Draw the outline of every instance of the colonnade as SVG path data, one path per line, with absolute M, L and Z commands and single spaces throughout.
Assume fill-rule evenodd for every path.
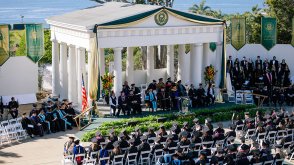
M 62 99 L 66 98 L 74 104 L 80 106 L 82 99 L 81 89 L 82 85 L 82 75 L 83 75 L 86 88 L 88 93 L 89 89 L 87 83 L 89 81 L 89 77 L 86 72 L 86 54 L 89 57 L 94 55 L 91 51 L 84 48 L 73 45 L 68 45 L 65 43 L 54 40 L 52 42 L 52 93 L 54 96 L 58 96 Z M 204 68 L 210 64 L 214 65 L 218 72 L 215 78 L 217 84 L 219 84 L 221 80 L 222 52 L 222 43 L 217 43 L 217 47 L 213 56 L 209 51 L 209 43 L 196 43 L 190 45 L 190 56 L 185 53 L 185 44 L 178 45 L 178 68 L 177 79 L 185 83 L 194 84 L 196 86 L 203 81 Z M 114 48 L 114 91 L 118 97 L 118 95 L 122 88 L 123 81 L 122 68 L 122 48 Z M 134 76 L 134 47 L 127 47 L 126 74 L 126 80 L 130 83 L 134 83 L 136 78 Z M 147 46 L 147 71 L 146 83 L 152 82 L 152 75 L 154 71 L 155 62 L 154 51 L 154 46 Z M 167 77 L 171 77 L 173 80 L 175 71 L 174 64 L 175 49 L 174 45 L 167 45 L 167 67 L 166 73 Z M 101 48 L 98 50 L 99 54 L 99 63 L 100 75 L 105 74 L 105 62 L 104 49 Z M 87 67 L 91 67 L 89 64 Z

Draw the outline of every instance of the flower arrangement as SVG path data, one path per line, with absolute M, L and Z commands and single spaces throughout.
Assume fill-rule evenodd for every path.
M 107 96 L 109 96 L 109 93 L 113 86 L 113 82 L 114 76 L 112 74 L 108 73 L 107 73 L 102 76 L 101 77 L 102 85 L 104 94 Z
M 211 65 L 206 67 L 205 68 L 204 75 L 204 79 L 206 84 L 210 83 L 214 83 L 214 78 L 217 72 L 214 68 L 215 67 Z

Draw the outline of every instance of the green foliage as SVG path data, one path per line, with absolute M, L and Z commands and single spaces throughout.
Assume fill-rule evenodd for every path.
M 44 29 L 44 47 L 45 51 L 44 55 L 40 61 L 38 62 L 41 64 L 51 64 L 52 62 L 52 43 L 50 39 L 51 39 L 50 32 L 50 30 L 48 29 Z
M 292 19 L 294 16 L 294 1 L 292 0 L 266 0 L 265 4 L 266 3 L 267 4 L 269 8 L 268 7 L 267 14 L 268 12 L 269 16 L 275 17 L 277 18 L 277 22 L 278 36 L 277 42 L 283 44 L 288 44 L 291 42 L 292 20 Z
M 236 116 L 244 116 L 244 111 L 249 112 L 253 116 L 258 110 L 264 113 L 265 109 L 256 109 L 254 105 L 235 105 L 230 107 L 206 109 L 195 109 L 191 110 L 191 113 L 183 114 L 171 113 L 173 114 L 154 115 L 145 117 L 137 118 L 123 119 L 118 121 L 110 122 L 106 122 L 96 129 L 88 132 L 83 135 L 82 141 L 88 141 L 94 137 L 96 131 L 100 131 L 103 135 L 107 135 L 109 130 L 113 128 L 117 134 L 122 131 L 121 130 L 125 128 L 127 133 L 134 131 L 135 127 L 139 127 L 143 132 L 147 131 L 148 127 L 153 127 L 158 130 L 162 123 L 168 129 L 171 127 L 173 122 L 175 121 L 181 124 L 186 121 L 191 124 L 193 119 L 196 117 L 199 118 L 200 122 L 203 123 L 207 117 L 211 118 L 213 122 L 225 121 L 226 120 L 231 120 L 232 115 L 234 112 Z M 169 120 L 163 123 L 154 122 L 161 117 L 165 117 Z M 129 122 L 135 122 L 138 124 L 135 126 L 128 126 L 127 123 Z

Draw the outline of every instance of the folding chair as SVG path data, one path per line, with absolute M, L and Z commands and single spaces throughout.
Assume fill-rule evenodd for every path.
M 5 126 L 9 125 L 9 123 L 7 119 L 6 121 L 2 121 L 0 124 L 0 126 L 7 127 Z
M 214 141 L 209 141 L 205 142 L 202 142 L 202 145 L 206 145 L 208 149 L 211 149 L 213 147 Z
M 275 131 L 269 131 L 269 132 L 266 138 L 268 140 L 272 143 L 275 143 L 276 135 L 277 132 Z
M 124 155 L 118 155 L 114 156 L 112 163 L 112 165 L 124 165 L 123 161 L 124 157 Z
M 128 147 L 124 148 L 121 148 L 122 152 L 124 153 L 130 148 Z
M 183 153 L 188 153 L 189 145 L 184 145 L 186 146 L 180 146 L 181 149 L 183 149 Z
M 239 124 L 241 125 L 237 125 L 235 129 L 237 135 L 240 136 L 242 131 L 243 131 L 244 124 Z
M 96 159 L 86 159 L 84 160 L 83 161 L 83 165 L 96 165 Z
M 153 161 L 155 164 L 158 160 L 159 159 L 163 156 L 163 150 L 161 149 L 156 149 L 154 152 L 154 154 L 152 158 L 151 163 L 152 165 Z
M 294 141 L 294 129 L 286 129 L 288 136 L 291 136 L 292 141 Z
M 253 136 L 254 136 L 255 133 L 255 129 L 248 129 L 245 135 L 245 139 L 249 139 Z
M 169 147 L 168 150 L 169 148 L 169 153 L 172 154 L 174 154 L 176 151 L 178 147 Z
M 126 159 L 127 165 L 137 165 L 137 153 L 130 153 L 132 154 L 128 154 Z
M 262 164 L 265 165 L 272 165 L 274 161 L 275 160 L 269 160 L 271 161 L 266 161 Z
M 259 163 L 254 163 L 251 165 L 263 165 L 263 162 Z
M 294 159 L 294 152 L 293 152 L 289 160 L 290 160 L 290 161 Z
M 27 134 L 26 130 L 23 129 L 21 124 L 20 123 L 16 123 L 14 124 L 15 128 L 15 132 L 17 132 L 17 138 L 18 140 L 22 140 L 27 138 Z
M 10 123 L 8 124 L 13 125 L 17 123 L 17 119 L 11 119 L 7 121 Z
M 3 145 L 5 143 L 11 143 L 11 142 L 5 128 L 0 126 L 0 145 Z
M 97 159 L 98 155 L 98 151 L 94 152 L 91 152 L 90 155 L 90 159 Z
M 17 119 L 16 117 L 16 122 L 19 123 L 21 123 L 22 117 L 18 117 Z
M 62 161 L 62 164 L 65 165 L 74 165 L 74 159 L 73 161 L 74 157 L 73 155 L 67 155 L 66 157 L 65 155 Z
M 285 130 L 278 130 L 276 134 L 276 140 L 279 140 L 287 136 L 287 131 Z
M 274 165 L 276 165 L 277 163 L 281 163 L 285 160 L 283 159 L 276 159 L 273 164 Z
M 77 164 L 76 159 L 78 157 L 83 157 L 83 160 L 87 159 L 86 158 L 86 154 L 84 153 L 80 154 L 76 154 L 74 157 L 74 163 Z
M 10 140 L 18 140 L 17 132 L 15 131 L 15 127 L 12 125 L 7 125 L 5 128 L 7 134 Z
M 214 146 L 218 145 L 222 147 L 222 149 L 225 143 L 225 140 L 217 140 L 214 145 Z
M 258 140 L 259 144 L 262 139 L 264 141 L 266 137 L 266 133 L 258 133 L 257 142 Z
M 99 158 L 98 163 L 98 165 L 99 165 L 103 164 L 100 162 L 106 162 L 105 165 L 110 165 L 109 162 L 110 157 L 102 157 L 104 158 Z
M 144 151 L 142 152 L 141 153 L 139 159 L 139 164 L 143 165 L 145 161 L 148 165 L 150 165 L 150 151 Z

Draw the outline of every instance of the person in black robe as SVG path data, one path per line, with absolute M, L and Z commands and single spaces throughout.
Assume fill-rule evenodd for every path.
M 130 115 L 130 111 L 128 99 L 124 92 L 122 91 L 120 96 L 118 98 L 118 112 L 117 117 L 120 113 L 122 109 L 123 114 L 125 115 L 127 115 L 125 114 Z
M 227 66 L 226 64 L 227 68 L 227 72 L 231 75 L 229 76 L 232 77 L 232 69 L 234 65 L 233 64 L 232 56 L 229 56 L 229 59 L 227 61 Z
M 202 82 L 201 84 L 200 82 L 199 87 L 197 90 L 197 105 L 200 106 L 200 107 L 205 105 L 206 95 L 205 96 L 205 91 L 202 85 Z
M 154 91 L 156 91 L 157 87 L 156 88 L 157 83 L 156 80 L 153 80 L 152 83 L 149 84 L 147 90 L 152 89 Z
M 37 134 L 41 137 L 44 136 L 44 129 L 41 122 L 36 113 L 37 112 L 33 112 L 31 118 L 32 124 L 34 125 L 34 129 L 36 133 Z
M 130 91 L 130 93 L 128 97 L 128 101 L 130 105 L 130 107 L 132 110 L 132 114 L 134 115 L 138 113 L 141 113 L 141 99 L 135 95 L 134 96 L 134 92 L 132 91 Z
M 19 105 L 17 101 L 16 102 L 14 97 L 12 97 L 10 102 L 8 104 L 9 112 L 14 120 L 16 118 L 18 117 L 18 109 Z
M 32 122 L 26 115 L 26 113 L 23 113 L 22 116 L 21 125 L 22 123 L 22 128 L 25 129 L 29 136 L 32 138 L 35 136 L 33 136 L 34 132 L 34 127 Z
M 0 117 L 2 118 L 3 117 L 4 109 L 4 105 L 2 99 L 2 98 L 1 96 L 0 103 Z
M 190 99 L 192 102 L 192 108 L 195 108 L 197 105 L 197 91 L 192 83 L 190 86 L 189 92 L 188 90 L 188 95 Z

